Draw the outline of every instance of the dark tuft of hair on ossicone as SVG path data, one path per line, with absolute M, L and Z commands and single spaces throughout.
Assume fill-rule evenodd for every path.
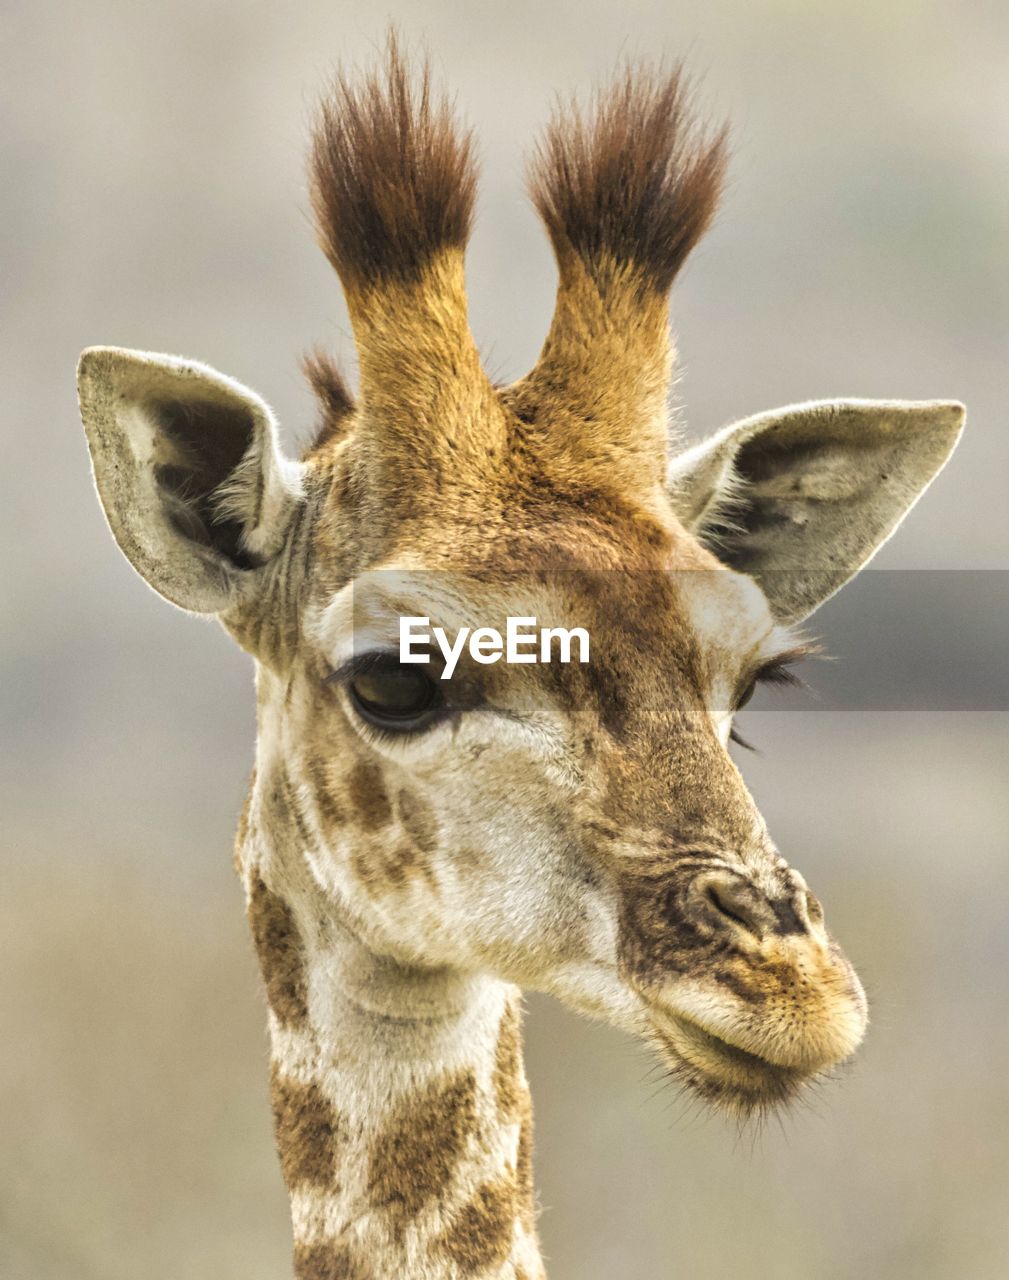
M 471 132 L 458 128 L 449 99 L 432 91 L 430 64 L 424 60 L 416 74 L 410 72 L 394 33 L 389 35 L 383 67 L 358 81 L 340 73 L 322 104 L 314 133 L 310 166 L 311 199 L 321 247 L 349 291 L 386 279 L 418 279 L 431 258 L 444 249 L 463 248 L 470 232 L 476 188 L 476 169 Z
M 529 190 L 549 233 L 562 268 L 573 252 L 601 284 L 614 265 L 633 270 L 658 291 L 668 290 L 689 253 L 713 220 L 724 183 L 728 154 L 728 127 L 708 133 L 698 126 L 691 105 L 690 87 L 681 68 L 656 71 L 630 66 L 607 89 L 598 91 L 587 114 L 574 103 L 559 104 L 532 160 Z

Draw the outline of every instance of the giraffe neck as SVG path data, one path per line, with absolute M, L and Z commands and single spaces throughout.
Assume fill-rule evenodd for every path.
M 543 1275 L 536 1237 L 531 1180 L 531 1108 L 521 1055 L 521 1013 L 518 989 L 488 977 L 412 969 L 371 953 L 341 920 L 321 912 L 303 859 L 283 855 L 268 842 L 278 806 L 297 804 L 281 783 L 258 805 L 255 794 L 239 833 L 239 855 L 251 924 L 269 1004 L 272 1106 L 281 1167 L 291 1202 L 296 1276 L 301 1280 L 458 1279 L 465 1276 L 534 1280 Z

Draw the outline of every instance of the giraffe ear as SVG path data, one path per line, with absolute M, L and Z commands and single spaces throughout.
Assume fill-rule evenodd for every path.
M 171 602 L 187 610 L 207 614 L 224 613 L 255 589 L 256 571 L 280 549 L 291 517 L 301 498 L 301 466 L 284 459 L 278 450 L 275 421 L 269 407 L 250 390 L 204 365 L 174 357 L 97 346 L 84 351 L 77 370 L 80 407 L 90 449 L 97 488 L 110 528 L 125 556 L 152 587 Z
M 850 579 L 887 539 L 948 460 L 961 432 L 966 410 L 959 403 L 840 400 L 802 404 L 750 418 L 732 425 L 673 459 L 668 476 L 668 491 L 677 515 L 725 564 L 756 577 L 777 619 L 784 623 L 800 622 Z

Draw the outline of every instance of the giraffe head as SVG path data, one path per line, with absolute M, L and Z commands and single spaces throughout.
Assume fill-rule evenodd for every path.
M 257 661 L 260 732 L 257 785 L 283 798 L 272 810 L 275 875 L 306 885 L 316 917 L 337 919 L 373 953 L 405 967 L 493 973 L 654 1040 L 676 1074 L 708 1099 L 741 1111 L 777 1102 L 855 1050 L 866 1028 L 865 995 L 800 873 L 777 851 L 727 749 L 733 714 L 760 680 L 783 680 L 804 649 L 793 628 L 857 571 L 896 526 L 951 453 L 964 417 L 959 404 L 847 401 L 801 405 L 738 422 L 691 450 L 671 448 L 666 410 L 673 362 L 666 299 L 677 270 L 713 216 L 724 167 L 725 135 L 702 136 L 690 123 L 680 77 L 629 71 L 585 113 L 560 111 L 536 155 L 531 188 L 560 267 L 555 315 L 537 367 L 509 388 L 488 381 L 468 327 L 462 263 L 476 183 L 469 139 L 393 49 L 381 77 L 335 87 L 316 133 L 311 180 L 321 242 L 345 289 L 362 371 L 357 405 L 325 358 L 308 365 L 325 410 L 323 430 L 301 461 L 281 456 L 272 412 L 254 392 L 196 362 L 107 348 L 84 352 L 78 382 L 99 493 L 120 548 L 156 591 L 186 610 L 216 616 Z M 592 639 L 588 663 L 490 663 L 465 653 L 448 680 L 436 650 L 419 666 L 399 662 L 398 620 L 422 616 L 449 632 L 530 616 L 546 627 L 582 627 Z

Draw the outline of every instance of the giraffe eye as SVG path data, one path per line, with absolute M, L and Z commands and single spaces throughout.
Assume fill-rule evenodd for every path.
M 444 699 L 438 685 L 423 668 L 400 664 L 394 655 L 381 654 L 368 657 L 348 681 L 348 690 L 352 704 L 363 720 L 377 728 L 400 733 L 415 732 L 430 725 L 444 705 Z

